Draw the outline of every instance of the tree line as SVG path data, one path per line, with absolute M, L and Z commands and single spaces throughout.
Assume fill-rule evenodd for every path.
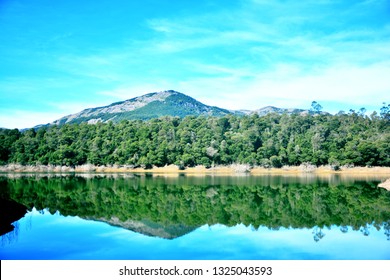
M 265 116 L 254 114 L 243 116 L 229 115 L 221 117 L 189 116 L 183 118 L 173 117 L 165 117 L 148 120 L 124 120 L 118 123 L 76 124 L 67 124 L 59 126 L 50 126 L 27 130 L 22 132 L 16 129 L 0 129 L 0 165 L 16 163 L 26 165 L 54 165 L 75 166 L 89 163 L 96 165 L 121 165 L 140 166 L 145 168 L 175 164 L 182 168 L 202 165 L 209 167 L 216 165 L 228 165 L 234 163 L 247 164 L 251 166 L 280 167 L 284 165 L 299 165 L 303 163 L 338 166 L 346 165 L 363 166 L 390 166 L 390 105 L 383 107 L 379 114 L 375 112 L 368 117 L 363 110 L 333 115 L 317 113 L 304 115 L 298 114 L 280 114 L 272 113 Z

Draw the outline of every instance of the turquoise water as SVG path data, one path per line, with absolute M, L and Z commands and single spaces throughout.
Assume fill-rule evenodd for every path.
M 215 259 L 296 259 L 300 260 L 315 259 L 390 259 L 390 197 L 387 191 L 376 187 L 379 179 L 367 179 L 280 177 L 191 177 L 181 176 L 174 178 L 147 176 L 119 177 L 96 177 L 88 178 L 76 176 L 33 177 L 5 178 L 0 179 L 1 197 L 27 207 L 23 217 L 13 223 L 13 230 L 1 236 L 0 259 L 87 259 L 91 260 L 106 259 L 122 260 L 129 259 L 143 260 L 148 259 Z

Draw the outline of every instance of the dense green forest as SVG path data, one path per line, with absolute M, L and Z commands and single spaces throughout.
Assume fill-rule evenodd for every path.
M 67 124 L 59 126 L 49 126 L 25 131 L 0 129 L 0 164 L 18 163 L 25 165 L 47 164 L 73 166 L 89 163 L 96 165 L 125 165 L 146 167 L 161 166 L 174 163 L 182 168 L 198 165 L 209 167 L 213 165 L 226 165 L 234 163 L 248 164 L 252 166 L 279 167 L 286 165 L 298 165 L 305 163 L 320 165 L 390 166 L 390 105 L 384 105 L 379 114 L 375 112 L 369 116 L 365 115 L 363 110 L 334 115 L 324 114 L 270 114 L 261 117 L 255 114 L 244 116 L 227 115 L 223 117 L 188 116 L 183 118 L 165 117 L 148 120 L 124 120 L 118 123 L 76 124 Z

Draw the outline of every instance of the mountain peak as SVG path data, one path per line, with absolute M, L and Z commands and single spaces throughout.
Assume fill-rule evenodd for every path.
M 110 108 L 114 106 L 121 105 L 117 107 L 119 108 L 119 110 L 124 111 L 134 110 L 136 109 L 144 106 L 151 102 L 158 101 L 163 101 L 168 97 L 174 95 L 181 94 L 181 93 L 171 90 L 165 90 L 167 91 L 154 92 L 150 93 L 130 99 L 124 101 L 111 104 L 105 107 Z
M 136 119 L 140 119 L 144 120 L 166 116 L 172 116 L 183 117 L 191 115 L 194 116 L 222 116 L 230 114 L 241 115 L 246 115 L 254 113 L 263 116 L 272 113 L 276 113 L 281 114 L 285 113 L 289 114 L 293 113 L 306 114 L 308 110 L 279 108 L 272 106 L 268 106 L 255 110 L 228 110 L 213 106 L 208 106 L 185 94 L 172 90 L 166 90 L 162 91 L 149 93 L 123 101 L 118 102 L 105 106 L 86 109 L 78 113 L 66 116 L 51 123 L 55 125 L 60 125 L 68 123 L 86 123 L 93 124 L 99 122 L 107 122 L 109 121 L 118 122 L 122 120 Z
M 206 105 L 182 93 L 172 90 L 164 90 L 166 91 L 154 92 L 146 94 L 123 101 L 117 102 L 106 106 L 86 109 L 78 113 L 66 116 L 53 122 L 52 124 L 60 125 L 67 123 L 75 123 L 86 122 L 91 124 L 99 122 L 105 122 L 112 121 L 116 122 L 125 119 L 147 119 L 164 116 L 174 116 L 183 117 L 189 115 L 199 116 L 197 115 L 219 116 L 231 113 L 227 110 Z
M 150 97 L 153 101 L 154 98 L 158 99 L 162 99 L 162 100 L 169 96 L 173 95 L 182 94 L 173 90 L 167 90 L 163 91 L 149 93 L 141 96 L 139 96 L 125 101 L 142 100 L 149 99 Z

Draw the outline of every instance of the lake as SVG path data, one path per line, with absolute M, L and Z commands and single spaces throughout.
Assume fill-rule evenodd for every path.
M 148 260 L 223 260 L 227 259 L 242 260 L 295 260 L 390 259 L 390 192 L 376 186 L 385 179 L 379 176 L 355 177 L 336 175 L 316 176 L 312 174 L 282 176 L 274 175 L 255 176 L 251 175 L 223 176 L 156 175 L 148 174 L 110 174 L 106 175 L 90 174 L 24 174 L 0 175 L 1 229 L 0 259 L 37 260 L 57 259 L 90 260 Z

